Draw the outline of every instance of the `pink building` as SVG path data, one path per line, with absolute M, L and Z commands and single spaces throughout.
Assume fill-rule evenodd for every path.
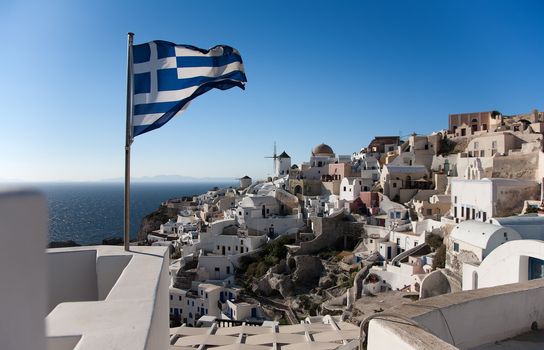
M 359 197 L 368 210 L 370 214 L 375 215 L 379 212 L 379 196 L 378 192 L 361 192 L 359 196 Z
M 332 164 L 328 164 L 328 175 L 323 176 L 323 180 L 327 181 L 337 180 L 341 180 L 345 177 L 352 177 L 352 171 L 351 164 L 349 163 L 330 163 Z

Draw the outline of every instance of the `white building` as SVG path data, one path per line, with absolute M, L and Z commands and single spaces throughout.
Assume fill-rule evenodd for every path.
M 381 168 L 379 162 L 377 158 L 372 156 L 364 157 L 361 161 L 360 165 L 361 175 L 362 178 L 368 181 L 372 181 L 372 183 L 379 181 L 381 174 Z
M 538 240 L 524 240 L 519 240 L 509 241 L 499 246 L 487 255 L 480 264 L 474 263 L 467 263 L 463 264 L 463 290 L 469 290 L 503 285 L 507 284 L 524 282 L 535 279 L 539 279 L 544 277 L 544 241 Z
M 383 189 L 383 194 L 391 198 L 398 198 L 398 201 L 404 203 L 411 199 L 420 187 L 424 189 L 429 186 L 418 185 L 421 183 L 427 183 L 429 180 L 429 173 L 427 167 L 420 165 L 402 165 L 386 164 L 383 167 L 380 179 L 380 184 Z
M 284 204 L 280 203 L 274 196 L 266 195 L 247 195 L 242 200 L 236 209 L 236 222 L 243 228 L 249 229 L 272 236 L 298 232 L 299 228 L 304 226 L 301 213 L 290 215 L 281 215 L 289 208 Z
M 248 235 L 246 231 L 239 230 L 235 219 L 226 219 L 224 220 L 219 220 L 212 223 L 207 231 L 200 234 L 200 245 L 203 250 L 218 255 L 237 255 L 251 252 L 259 248 L 267 242 L 268 238 L 266 235 Z
M 460 222 L 451 232 L 447 244 L 447 252 L 446 267 L 459 275 L 463 273 L 463 263 L 473 263 L 477 264 L 483 261 L 494 249 L 507 242 L 521 239 L 519 233 L 510 228 L 472 220 Z
M 304 179 L 315 180 L 320 180 L 323 175 L 328 175 L 328 164 L 336 162 L 337 160 L 334 152 L 330 146 L 325 144 L 321 144 L 313 148 L 309 163 L 302 163 L 301 168 L 301 172 Z
M 291 159 L 289 155 L 284 151 L 280 155 L 276 157 L 275 162 L 275 171 L 276 169 L 275 177 L 282 177 L 288 175 L 291 168 Z
M 340 184 L 340 194 L 339 196 L 341 200 L 345 200 L 351 202 L 355 200 L 363 190 L 363 179 L 355 177 L 344 177 Z M 368 190 L 368 186 L 365 186 L 367 192 Z
M 498 178 L 468 179 L 455 178 L 451 180 L 451 193 L 452 209 L 450 213 L 456 222 L 467 220 L 475 220 L 485 222 L 494 217 L 509 216 L 521 212 L 525 200 L 539 198 L 540 193 L 538 184 L 534 181 L 527 180 L 507 179 Z
M 232 288 L 210 283 L 198 282 L 193 282 L 193 287 L 189 290 L 184 290 L 172 287 L 170 289 L 170 315 L 174 318 L 178 318 L 182 324 L 194 326 L 202 316 L 213 316 L 219 318 L 223 318 L 228 309 L 227 302 L 236 299 L 239 293 L 239 290 Z M 243 318 L 238 319 L 243 320 Z
M 240 188 L 243 189 L 248 188 L 252 183 L 252 178 L 246 175 L 247 176 L 243 176 L 245 177 L 240 178 Z

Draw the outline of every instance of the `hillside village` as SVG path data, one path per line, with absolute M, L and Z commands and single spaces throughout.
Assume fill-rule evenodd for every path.
M 247 176 L 240 178 L 239 188 L 215 188 L 199 196 L 169 200 L 142 222 L 139 238 L 148 244 L 170 246 L 170 318 L 172 326 L 195 326 L 219 321 L 235 324 L 258 324 L 270 320 L 285 324 L 295 324 L 306 318 L 328 315 L 356 324 L 371 315 L 405 303 L 454 292 L 527 281 L 544 277 L 544 262 L 539 252 L 544 250 L 543 182 L 544 174 L 544 112 L 535 111 L 511 116 L 492 111 L 449 115 L 447 128 L 428 135 L 413 134 L 405 139 L 395 136 L 377 136 L 366 146 L 349 155 L 338 155 L 327 143 L 315 146 L 307 161 L 295 164 L 286 151 L 274 156 L 274 177 L 258 182 Z

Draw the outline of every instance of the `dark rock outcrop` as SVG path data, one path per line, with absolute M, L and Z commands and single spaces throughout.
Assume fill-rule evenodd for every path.
M 47 247 L 48 248 L 55 248 L 72 247 L 81 246 L 81 245 L 72 240 L 68 240 L 64 241 L 54 241 L 49 243 Z
M 302 256 L 297 256 L 294 258 L 296 263 L 296 268 L 293 273 L 293 277 L 292 279 L 294 283 L 297 287 L 309 288 L 310 289 L 317 285 L 323 271 L 324 271 L 324 267 L 319 257 L 307 255 Z
M 160 225 L 166 222 L 171 218 L 176 217 L 178 210 L 174 208 L 170 208 L 161 205 L 158 209 L 151 213 L 145 216 L 142 220 L 138 233 L 138 241 L 142 241 L 147 239 L 147 234 L 160 228 Z
M 117 237 L 112 237 L 110 238 L 106 238 L 102 240 L 102 245 L 122 245 L 124 241 L 123 242 L 123 238 Z

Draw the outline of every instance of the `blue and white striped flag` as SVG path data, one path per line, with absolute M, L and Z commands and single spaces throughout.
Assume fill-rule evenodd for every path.
M 137 136 L 160 127 L 181 111 L 185 110 L 191 100 L 200 95 L 214 88 L 224 90 L 237 86 L 244 89 L 246 79 L 242 59 L 238 51 L 230 46 L 219 45 L 207 50 L 187 45 L 179 45 L 164 41 L 154 41 L 147 43 L 133 46 L 133 76 L 134 100 L 132 126 L 132 137 Z

